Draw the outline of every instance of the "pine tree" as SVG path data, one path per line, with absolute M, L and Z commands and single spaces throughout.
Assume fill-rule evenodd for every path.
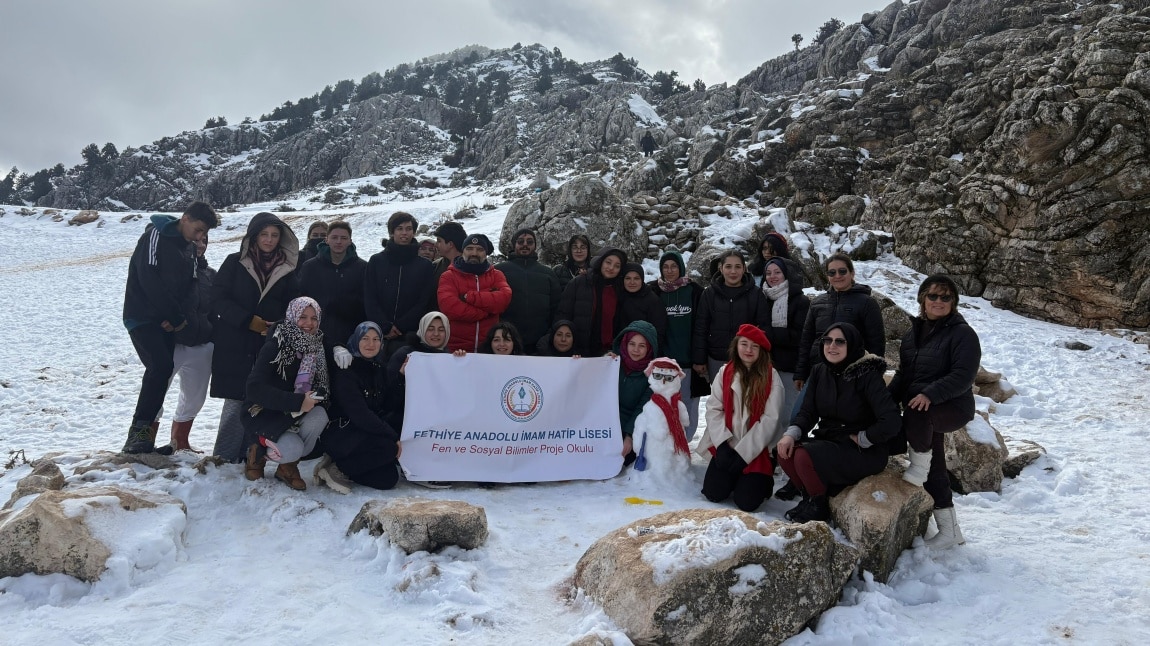
M 538 93 L 543 94 L 552 88 L 554 84 L 551 73 L 551 69 L 546 59 L 541 60 L 540 75 L 535 84 L 534 88 Z
M 107 142 L 101 150 L 101 157 L 105 160 L 111 160 L 116 158 L 119 154 L 115 145 L 111 142 Z
M 834 34 L 841 29 L 844 25 L 842 21 L 836 18 L 832 18 L 823 24 L 820 28 L 814 40 L 815 44 L 822 44 Z
M 0 182 L 0 204 L 5 204 L 10 203 L 9 199 L 13 196 L 16 179 L 19 175 L 18 169 L 14 166 L 4 178 Z
M 104 161 L 101 156 L 99 147 L 95 143 L 91 143 L 82 149 L 81 154 L 85 163 L 90 169 L 100 165 Z
M 794 45 L 796 53 L 798 51 L 802 42 L 804 38 L 801 34 L 797 33 L 792 35 L 791 39 Z

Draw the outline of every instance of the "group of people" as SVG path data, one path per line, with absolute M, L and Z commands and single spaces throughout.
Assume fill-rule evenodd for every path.
M 526 227 L 513 233 L 508 259 L 493 265 L 491 240 L 450 221 L 436 228 L 434 263 L 415 238 L 418 222 L 407 212 L 390 215 L 385 247 L 366 260 L 359 257 L 348 222 L 316 223 L 302 249 L 291 228 L 271 212 L 254 215 L 239 246 L 214 273 L 203 259 L 208 230 L 219 224 L 214 210 L 197 201 L 179 218 L 155 215 L 138 244 L 129 269 L 123 319 L 146 371 L 124 452 L 189 450 L 188 433 L 211 375 L 210 395 L 224 400 L 214 453 L 227 461 L 244 462 L 248 479 L 263 478 L 267 460 L 277 463 L 275 477 L 295 489 L 306 489 L 297 462 L 317 458 L 316 479 L 346 493 L 353 482 L 385 490 L 397 484 L 406 359 L 412 351 L 574 357 L 613 354 L 620 358 L 619 402 L 625 464 L 636 458 L 631 438 L 636 418 L 651 395 L 644 370 L 658 356 L 690 368 L 679 393 L 689 412 L 686 439 L 697 433 L 701 397 L 707 397 L 704 434 L 696 449 L 709 460 L 702 493 L 716 503 L 732 497 L 739 508 L 753 512 L 773 493 L 775 466 L 785 471 L 791 483 L 776 495 L 803 497 L 787 517 L 797 521 L 828 519 L 827 496 L 885 467 L 886 457 L 910 441 L 908 480 L 927 486 L 942 518 L 958 537 L 942 453 L 941 434 L 959 428 L 974 415 L 971 387 L 979 359 L 978 338 L 957 313 L 958 288 L 947 276 L 929 276 L 918 295 L 922 310 L 903 343 L 902 362 L 889 388 L 883 383 L 885 335 L 879 309 L 867 286 L 856 283 L 851 258 L 835 253 L 823 265 L 831 288 L 812 300 L 803 294 L 804 274 L 781 234 L 766 234 L 750 264 L 737 248 L 721 253 L 705 288 L 689 278 L 682 255 L 671 249 L 659 258 L 659 278 L 646 283 L 643 266 L 616 247 L 594 251 L 587 235 L 571 236 L 564 261 L 552 268 L 539 262 L 537 232 Z M 180 374 L 181 397 L 168 446 L 154 447 L 162 401 L 173 375 Z

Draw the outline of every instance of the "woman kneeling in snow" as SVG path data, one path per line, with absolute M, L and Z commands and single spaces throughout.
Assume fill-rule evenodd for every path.
M 706 428 L 696 451 L 702 455 L 711 457 L 704 479 L 702 493 L 710 502 L 722 502 L 731 496 L 742 511 L 754 512 L 772 494 L 774 466 L 769 455 L 782 433 L 782 416 L 785 396 L 783 384 L 770 359 L 770 343 L 761 329 L 751 324 L 742 324 L 728 348 L 729 361 L 718 370 L 706 406 Z
M 315 478 L 341 493 L 349 493 L 351 481 L 380 490 L 392 489 L 398 481 L 397 463 L 401 450 L 399 434 L 385 419 L 388 413 L 387 368 L 380 360 L 383 332 L 378 324 L 368 321 L 359 324 L 346 344 L 354 359 L 347 369 L 334 372 L 331 414 L 332 422 L 323 438 L 327 455 L 315 471 Z
M 850 323 L 837 323 L 829 326 L 820 342 L 824 362 L 813 366 L 801 407 L 777 447 L 780 465 L 802 493 L 803 500 L 784 515 L 794 522 L 830 519 L 828 497 L 868 476 L 878 474 L 885 468 L 888 458 L 886 442 L 895 438 L 900 430 L 900 417 L 897 407 L 887 391 L 883 377 L 886 366 L 884 359 L 866 352 L 860 332 Z M 814 439 L 805 439 L 809 432 Z
M 279 463 L 274 476 L 298 491 L 307 487 L 298 470 L 298 461 L 311 452 L 328 422 L 327 412 L 320 404 L 329 391 L 328 374 L 320 324 L 321 309 L 316 301 L 308 297 L 298 297 L 287 305 L 285 320 L 271 331 L 254 364 L 246 385 L 247 396 L 243 408 L 248 414 L 241 416 L 245 431 L 259 440 L 250 444 L 247 450 L 245 476 L 250 480 L 262 479 L 267 458 Z

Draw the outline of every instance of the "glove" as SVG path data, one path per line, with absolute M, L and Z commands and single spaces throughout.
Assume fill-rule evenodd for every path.
M 267 322 L 259 316 L 253 316 L 250 321 L 248 326 L 250 330 L 259 334 L 263 334 L 267 332 L 268 328 Z
M 345 348 L 341 346 L 335 346 L 333 349 L 333 355 L 334 361 L 339 368 L 344 369 L 348 368 L 351 364 L 353 358 L 351 353 Z
M 741 473 L 747 464 L 734 448 L 728 442 L 724 442 L 716 448 L 716 453 L 714 457 L 716 461 L 716 467 L 723 471 L 731 473 Z

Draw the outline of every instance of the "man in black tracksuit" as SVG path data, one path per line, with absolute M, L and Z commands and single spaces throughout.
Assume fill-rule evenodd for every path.
M 138 355 L 145 369 L 135 411 L 123 453 L 153 453 L 156 430 L 153 424 L 162 405 L 174 367 L 173 360 L 175 333 L 186 328 L 188 313 L 183 311 L 190 291 L 195 288 L 197 266 L 194 242 L 202 240 L 208 231 L 219 224 L 218 216 L 210 206 L 202 202 L 193 202 L 180 217 L 154 215 L 137 244 L 130 261 L 123 310 L 123 321 Z

